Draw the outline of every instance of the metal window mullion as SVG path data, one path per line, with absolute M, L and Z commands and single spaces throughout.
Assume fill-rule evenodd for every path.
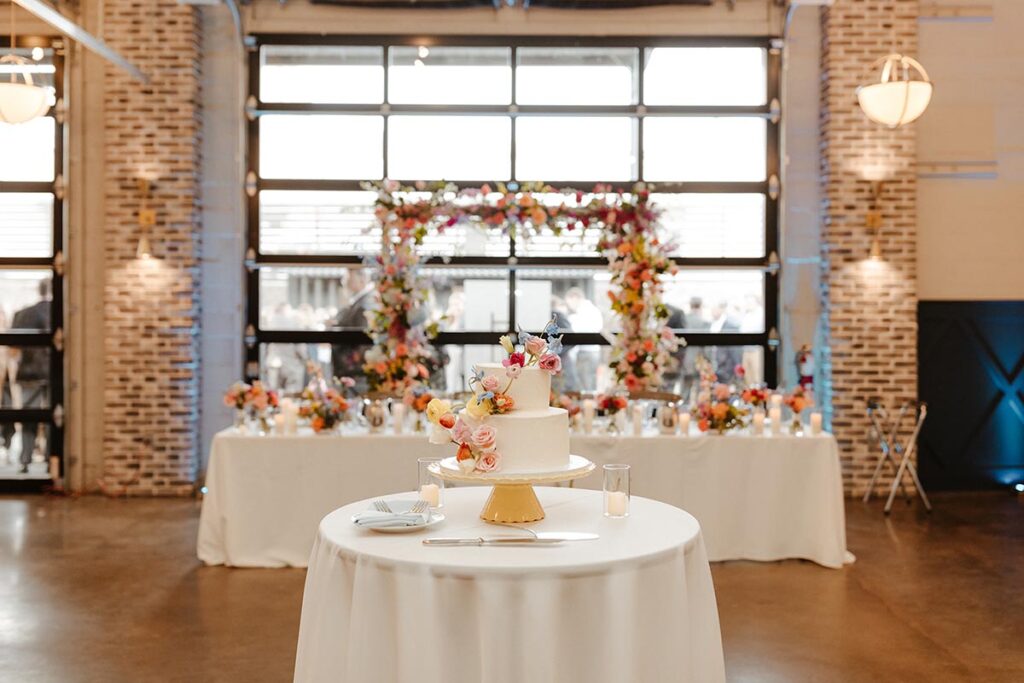
M 780 240 L 779 211 L 779 193 L 773 194 L 765 194 L 765 255 L 766 259 L 773 253 L 779 254 Z M 780 325 L 779 298 L 781 271 L 765 274 L 764 287 L 765 330 L 778 330 Z M 781 176 L 781 159 L 780 148 L 781 120 L 766 120 L 767 131 L 766 140 L 766 178 L 770 179 L 774 176 L 778 180 Z M 766 100 L 769 104 L 780 96 L 781 72 L 781 50 L 769 48 L 767 52 L 767 84 Z M 763 349 L 765 381 L 771 386 L 777 386 L 780 378 L 779 369 L 780 365 L 779 348 L 769 346 L 766 337 Z
M 248 122 L 247 167 L 257 180 L 256 191 L 247 196 L 247 232 L 246 261 L 251 253 L 256 259 L 260 259 L 260 197 L 261 185 L 259 157 L 260 151 L 259 117 L 252 117 Z M 259 308 L 260 304 L 259 281 L 259 272 L 257 268 L 249 268 L 247 262 L 244 270 L 245 290 L 247 295 L 245 325 L 243 332 L 243 366 L 241 376 L 250 379 L 259 372 L 250 374 L 250 370 L 259 366 Z M 248 68 L 249 97 L 255 97 L 258 105 L 262 105 L 260 98 L 260 49 L 259 45 L 249 53 Z M 254 330 L 256 337 L 254 344 L 250 346 L 247 331 Z
M 382 176 L 386 179 L 389 175 L 389 162 L 388 158 L 389 144 L 390 102 L 390 45 L 383 45 L 383 55 L 382 55 L 384 71 L 384 101 L 380 111 L 383 118 L 382 139 L 382 153 L 383 157 L 382 166 Z

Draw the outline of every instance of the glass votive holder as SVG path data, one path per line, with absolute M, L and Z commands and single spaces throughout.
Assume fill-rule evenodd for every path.
M 614 518 L 623 518 L 629 516 L 630 488 L 630 466 L 622 464 L 608 464 L 603 466 L 604 474 L 603 500 L 604 506 L 604 516 Z
M 441 458 L 420 458 L 417 460 L 418 468 L 418 491 L 419 499 L 427 501 L 431 508 L 441 508 L 443 505 L 443 499 L 444 481 L 438 476 L 430 471 L 430 466 L 440 462 Z

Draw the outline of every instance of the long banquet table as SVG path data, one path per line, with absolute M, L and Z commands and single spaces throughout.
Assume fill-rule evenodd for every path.
M 329 515 L 320 523 L 305 584 L 294 680 L 298 683 L 322 681 L 372 681 L 376 683 L 505 683 L 582 680 L 591 683 L 630 681 L 714 683 L 725 680 L 719 620 L 710 570 L 698 522 L 688 513 L 660 502 L 634 496 L 627 519 L 605 519 L 599 492 L 540 487 L 537 493 L 549 515 L 538 529 L 595 532 L 600 538 L 547 547 L 424 547 L 422 534 L 377 534 L 355 527 L 349 519 L 370 501 L 356 502 Z M 444 510 L 448 518 L 433 536 L 516 535 L 515 531 L 489 526 L 477 517 L 488 493 L 475 487 L 448 491 Z
M 597 463 L 598 472 L 574 484 L 580 488 L 601 489 L 600 465 L 614 462 L 632 465 L 632 493 L 685 509 L 699 521 L 710 561 L 742 559 L 768 561 L 800 557 L 834 569 L 853 559 L 846 551 L 844 503 L 837 444 L 832 436 L 752 436 L 740 434 L 721 436 L 617 436 L 573 434 L 572 451 Z M 306 566 L 320 520 L 337 508 L 366 498 L 416 488 L 416 458 L 451 455 L 451 447 L 429 445 L 424 435 L 367 434 L 272 436 L 246 436 L 229 429 L 215 436 L 208 465 L 197 547 L 199 559 L 208 564 L 257 567 Z

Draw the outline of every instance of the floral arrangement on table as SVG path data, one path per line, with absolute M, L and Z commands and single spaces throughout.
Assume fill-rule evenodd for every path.
M 771 393 L 765 384 L 746 384 L 746 369 L 740 364 L 736 364 L 734 371 L 735 375 L 740 381 L 745 383 L 740 393 L 740 400 L 755 410 L 762 409 L 765 407 L 770 399 Z
M 453 406 L 450 401 L 433 398 L 426 406 L 427 419 L 433 426 L 429 442 L 436 444 L 457 444 L 456 460 L 462 472 L 497 472 L 501 466 L 501 456 L 496 447 L 497 429 L 486 421 L 489 416 L 505 414 L 514 409 L 515 403 L 508 391 L 521 374 L 524 368 L 535 367 L 556 376 L 561 370 L 561 361 L 558 354 L 563 349 L 558 327 L 553 320 L 546 325 L 542 337 L 520 331 L 517 337 L 506 335 L 501 337 L 500 344 L 508 356 L 502 360 L 504 379 L 491 375 L 484 375 L 476 367 L 468 383 L 473 396 L 468 399 L 464 407 L 467 415 L 479 424 L 470 424 L 455 415 L 462 406 Z
M 693 410 L 699 431 L 723 434 L 727 431 L 745 426 L 744 419 L 750 412 L 738 405 L 736 393 L 734 387 L 717 381 L 717 374 L 713 371 L 710 361 L 700 355 L 695 363 L 700 374 L 700 382 L 696 405 Z
M 235 428 L 241 428 L 244 424 L 247 414 L 265 423 L 269 412 L 277 408 L 279 404 L 279 397 L 276 391 L 266 389 L 260 380 L 255 380 L 251 384 L 239 381 L 231 385 L 225 393 L 223 399 L 224 405 L 236 409 Z
M 309 421 L 311 427 L 316 434 L 330 433 L 348 419 L 351 404 L 347 397 L 347 392 L 355 386 L 355 381 L 349 377 L 334 378 L 329 383 L 319 371 L 303 391 L 298 411 L 298 416 Z
M 620 317 L 621 331 L 612 352 L 610 366 L 615 373 L 617 382 L 629 391 L 656 390 L 661 387 L 664 372 L 679 363 L 675 355 L 681 341 L 666 324 L 670 314 L 662 299 L 662 276 L 676 274 L 677 269 L 669 254 L 670 250 L 659 238 L 657 227 L 658 211 L 649 204 L 649 192 L 645 187 L 635 191 L 633 202 L 620 195 L 608 201 L 598 216 L 605 229 L 597 246 L 609 260 L 612 289 L 608 292 L 612 310 Z
M 614 394 L 602 394 L 597 397 L 596 402 L 596 407 L 602 414 L 613 417 L 627 408 L 628 404 L 626 397 Z
M 803 385 L 798 384 L 791 392 L 783 397 L 784 404 L 788 406 L 793 413 L 793 421 L 790 428 L 793 433 L 802 431 L 802 424 L 800 420 L 800 413 L 804 410 L 814 405 L 813 397 L 810 390 Z
M 425 326 L 417 344 L 409 344 L 410 312 L 417 310 L 428 295 L 415 278 L 418 260 L 415 248 L 430 233 L 440 233 L 461 222 L 525 239 L 549 231 L 557 236 L 572 231 L 583 237 L 589 227 L 603 230 L 597 248 L 608 257 L 612 274 L 612 309 L 620 319 L 610 365 L 619 383 L 629 391 L 660 389 L 663 374 L 678 362 L 675 354 L 682 340 L 664 325 L 670 315 L 662 300 L 661 277 L 676 273 L 669 249 L 659 237 L 658 212 L 649 201 L 649 190 L 641 184 L 626 193 L 601 185 L 589 193 L 537 183 L 528 184 L 508 183 L 461 190 L 451 183 L 417 183 L 408 187 L 392 180 L 362 184 L 365 189 L 377 192 L 375 214 L 382 227 L 385 248 L 375 263 L 380 271 L 380 303 L 370 322 L 375 346 L 367 355 L 365 369 L 372 390 L 397 393 L 429 376 L 431 352 L 427 339 L 432 337 L 432 329 Z
M 571 420 L 582 411 L 579 401 L 566 394 L 560 394 L 558 395 L 553 395 L 550 404 L 553 407 L 557 407 L 566 410 Z

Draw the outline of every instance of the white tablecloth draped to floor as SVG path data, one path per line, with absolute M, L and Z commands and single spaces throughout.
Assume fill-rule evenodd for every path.
M 556 547 L 426 547 L 420 542 L 428 536 L 472 536 L 522 533 L 486 524 L 477 518 L 489 490 L 474 486 L 446 491 L 444 512 L 449 519 L 428 531 L 399 535 L 376 534 L 352 525 L 350 515 L 367 508 L 368 500 L 337 510 L 321 522 L 310 560 L 305 589 L 295 671 L 295 682 L 355 681 L 437 683 L 519 683 L 523 681 L 585 681 L 595 683 L 631 681 L 712 683 L 725 680 L 718 615 L 708 561 L 698 522 L 688 513 L 662 503 L 634 496 L 628 519 L 603 518 L 601 493 L 563 488 L 538 488 L 548 518 L 532 526 L 541 531 L 596 531 L 601 539 L 566 543 Z
M 847 559 L 841 474 L 836 441 L 829 435 L 809 437 L 736 435 L 720 436 L 572 436 L 572 451 L 601 464 L 616 462 L 632 464 L 632 493 L 675 505 L 693 514 L 701 522 L 710 560 L 804 558 L 828 567 L 840 567 Z M 319 521 L 330 511 L 357 500 L 416 487 L 416 457 L 451 455 L 451 448 L 430 445 L 423 435 L 244 436 L 227 429 L 215 437 L 208 467 L 198 542 L 198 558 L 207 563 L 240 566 L 306 566 Z M 577 488 L 601 488 L 600 473 L 575 483 Z

